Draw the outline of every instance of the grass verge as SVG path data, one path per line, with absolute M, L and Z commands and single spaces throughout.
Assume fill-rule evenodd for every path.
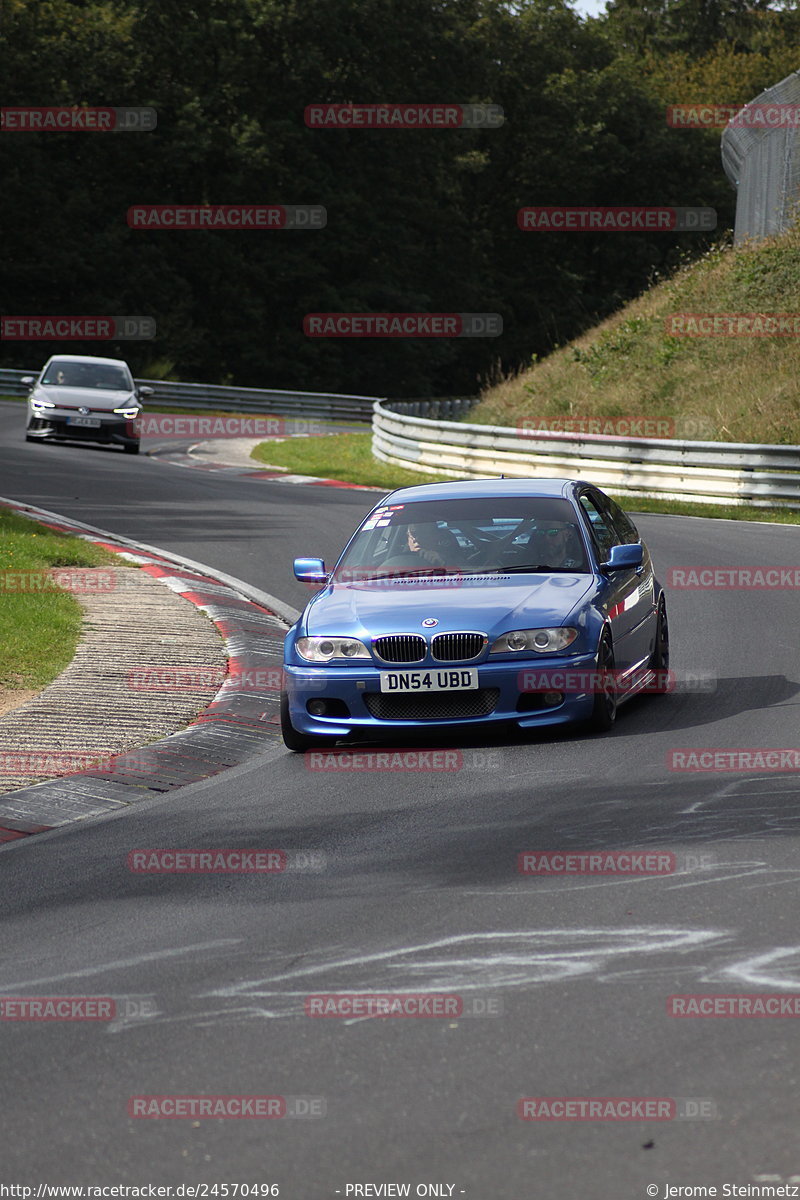
M 319 476 L 389 490 L 399 487 L 446 480 L 444 475 L 427 475 L 381 462 L 373 457 L 371 449 L 372 433 L 348 433 L 319 437 L 300 438 L 277 442 L 263 442 L 254 448 L 251 457 L 266 464 L 283 467 L 293 473 Z
M 24 592 L 9 591 L 1 586 L 4 573 L 46 570 L 51 567 L 93 567 L 108 564 L 120 565 L 117 556 L 74 537 L 57 533 L 30 519 L 0 509 L 0 705 L 7 702 L 11 693 L 40 690 L 53 680 L 71 661 L 82 628 L 83 610 L 73 595 L 63 590 Z

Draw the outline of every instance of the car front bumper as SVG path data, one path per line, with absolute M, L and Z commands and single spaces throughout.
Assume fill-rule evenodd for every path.
M 139 444 L 139 438 L 134 432 L 134 421 L 116 416 L 109 418 L 98 416 L 100 426 L 90 427 L 68 424 L 66 413 L 54 413 L 48 412 L 46 416 L 38 413 L 29 419 L 26 431 L 27 436 L 43 440 L 63 439 L 104 444 L 130 445 Z
M 559 673 L 576 672 L 591 674 L 597 660 L 591 653 L 554 660 L 485 662 L 477 665 L 479 690 L 393 694 L 384 701 L 380 689 L 380 671 L 426 670 L 434 671 L 467 669 L 472 664 L 454 663 L 373 666 L 369 664 L 311 667 L 286 664 L 283 672 L 291 722 L 297 731 L 308 736 L 324 735 L 341 737 L 380 732 L 444 728 L 512 722 L 523 728 L 566 724 L 590 717 L 595 700 L 593 691 L 561 692 L 563 699 L 557 704 L 545 705 L 543 692 L 524 689 L 522 676 L 526 671 Z M 311 700 L 336 701 L 332 715 L 311 715 L 306 706 Z

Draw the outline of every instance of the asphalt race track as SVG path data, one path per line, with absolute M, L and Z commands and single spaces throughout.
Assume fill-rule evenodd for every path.
M 63 1183 L 278 1183 L 283 1200 L 343 1197 L 353 1184 L 434 1184 L 475 1200 L 644 1198 L 649 1184 L 746 1185 L 767 1175 L 784 1182 L 800 1172 L 797 1025 L 790 1019 L 678 1019 L 666 1013 L 670 994 L 800 993 L 800 814 L 797 773 L 670 772 L 666 757 L 672 748 L 798 747 L 800 655 L 796 591 L 670 591 L 673 667 L 715 676 L 716 690 L 639 699 L 624 708 L 610 738 L 571 734 L 463 739 L 461 770 L 426 772 L 311 771 L 276 740 L 259 762 L 105 818 L 3 848 L 1 995 L 112 996 L 126 1014 L 113 1023 L 2 1022 L 4 1175 Z M 0 404 L 0 492 L 207 563 L 301 607 L 309 595 L 290 574 L 294 555 L 334 556 L 377 494 L 239 480 L 94 448 L 25 444 L 21 404 Z M 798 565 L 799 528 L 643 516 L 638 520 L 662 578 L 671 566 Z M 146 847 L 284 848 L 323 852 L 325 869 L 282 875 L 136 875 L 125 867 L 129 851 Z M 128 1099 L 143 1095 L 272 1095 L 324 1099 L 326 1115 L 272 1120 L 144 1120 L 128 1117 Z M 345 990 L 455 993 L 493 1015 L 419 1019 L 312 1019 L 304 1014 L 305 995 Z M 523 876 L 515 869 L 520 851 L 659 850 L 677 855 L 679 871 L 657 877 Z M 516 1113 L 520 1097 L 624 1097 L 674 1098 L 686 1120 L 524 1121 Z

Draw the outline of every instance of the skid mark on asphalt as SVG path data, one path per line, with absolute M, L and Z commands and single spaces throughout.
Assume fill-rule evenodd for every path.
M 734 980 L 743 985 L 774 989 L 800 990 L 800 945 L 774 948 L 764 953 L 737 962 L 714 973 L 712 978 L 722 980 Z
M 326 957 L 295 970 L 214 989 L 205 996 L 249 1002 L 257 998 L 267 999 L 280 1016 L 303 1012 L 301 998 L 311 990 L 373 993 L 389 991 L 464 991 L 514 987 L 588 977 L 606 969 L 613 963 L 627 955 L 681 954 L 726 941 L 728 931 L 636 927 L 619 929 L 554 930 L 464 934 L 414 946 L 337 958 Z M 309 983 L 301 990 L 296 986 L 302 981 Z M 274 986 L 288 983 L 288 988 Z
M 156 961 L 183 956 L 201 951 L 234 946 L 239 944 L 241 939 L 227 938 L 153 952 L 125 959 L 116 960 L 93 966 L 49 976 L 8 982 L 0 979 L 0 988 L 5 992 L 15 992 L 19 989 L 92 976 L 102 975 L 108 972 L 137 967 Z
M 707 961 L 711 952 L 729 953 L 734 931 L 706 929 L 698 930 L 652 927 L 635 927 L 618 929 L 554 929 L 535 931 L 464 934 L 411 946 L 370 953 L 347 954 L 320 949 L 317 962 L 254 979 L 234 982 L 181 1000 L 179 1011 L 169 999 L 162 999 L 163 1008 L 144 1017 L 120 1015 L 107 1030 L 112 1034 L 155 1024 L 190 1024 L 197 1028 L 246 1023 L 256 1020 L 305 1016 L 305 1000 L 311 994 L 463 993 L 570 982 L 620 983 L 663 981 L 668 991 L 703 983 L 731 987 L 800 990 L 800 946 L 780 947 L 711 967 Z M 343 1023 L 353 1024 L 369 1018 L 355 1017 Z

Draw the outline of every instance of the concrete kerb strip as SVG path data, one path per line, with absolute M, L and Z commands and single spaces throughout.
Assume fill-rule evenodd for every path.
M 104 765 L 107 770 L 114 757 L 167 737 L 193 722 L 217 692 L 227 672 L 228 653 L 219 630 L 204 611 L 161 583 L 145 570 L 136 570 L 116 556 L 117 564 L 52 572 L 58 582 L 72 593 L 83 611 L 82 627 L 72 658 L 52 681 L 25 702 L 17 705 L 0 717 L 0 794 L 12 793 L 58 777 Z M 3 587 L 40 583 L 38 579 L 16 581 L 12 571 Z M 32 601 L 23 592 L 19 599 L 29 608 Z
M 114 756 L 110 770 L 87 770 L 0 795 L 0 842 L 11 841 L 76 820 L 94 816 L 213 775 L 253 757 L 275 740 L 273 730 L 277 722 L 283 637 L 287 627 L 299 618 L 298 610 L 240 580 L 195 561 L 31 505 L 0 497 L 0 505 L 22 516 L 28 516 L 60 532 L 69 533 L 117 553 L 204 611 L 225 639 L 228 656 L 227 677 L 209 706 L 186 728 L 144 748 Z

